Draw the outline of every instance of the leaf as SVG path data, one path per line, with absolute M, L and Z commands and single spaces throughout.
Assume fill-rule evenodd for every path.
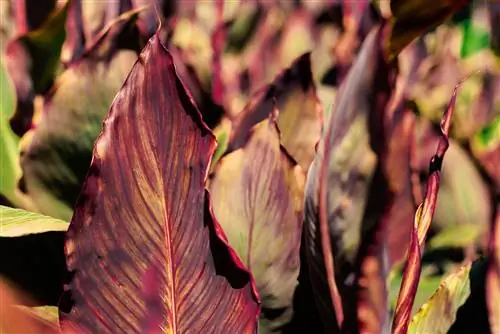
M 19 164 L 18 146 L 19 142 L 19 138 L 11 131 L 8 120 L 14 111 L 15 107 L 15 95 L 14 88 L 4 68 L 3 64 L 0 64 L 0 146 L 0 160 L 1 164 L 0 173 L 0 194 L 6 197 L 9 201 L 14 202 L 16 183 L 20 176 L 21 172 Z
M 64 236 L 69 223 L 54 218 L 18 209 L 0 206 L 0 253 L 5 255 L 0 258 L 0 275 L 15 283 L 25 292 L 30 294 L 29 306 L 38 305 L 56 305 L 63 290 L 63 283 L 66 273 L 66 267 L 64 261 Z
M 15 133 L 20 136 L 27 132 L 31 126 L 31 122 L 33 115 L 33 103 L 35 95 L 45 93 L 51 86 L 58 66 L 62 46 L 66 35 L 65 30 L 65 23 L 67 15 L 68 3 L 53 12 L 49 18 L 37 29 L 29 32 L 16 38 L 7 45 L 5 63 L 6 61 L 6 67 L 13 80 L 17 97 L 17 109 L 10 121 L 10 125 Z
M 95 146 L 92 163 L 67 234 L 66 251 L 68 268 L 73 274 L 66 297 L 73 302 L 60 313 L 63 330 L 70 329 L 75 326 L 86 332 L 149 332 L 184 333 L 188 331 L 201 332 L 256 333 L 259 304 L 252 277 L 229 246 L 222 230 L 212 215 L 209 200 L 204 185 L 210 161 L 215 149 L 215 140 L 175 72 L 173 59 L 155 34 L 145 47 L 112 105 Z
M 68 227 L 68 223 L 58 219 L 34 213 L 19 209 L 15 209 L 0 205 L 0 237 L 18 237 L 30 234 L 40 233 L 50 231 L 66 231 Z
M 251 127 L 264 120 L 272 113 L 274 100 L 276 100 L 276 106 L 279 111 L 277 122 L 281 137 L 281 143 L 285 149 L 306 172 L 313 159 L 315 152 L 315 146 L 320 137 L 321 121 L 320 103 L 317 97 L 311 71 L 310 53 L 306 53 L 300 57 L 286 70 L 276 77 L 272 84 L 263 88 L 253 95 L 252 99 L 234 121 L 232 130 L 226 154 L 241 148 L 248 139 Z
M 480 51 L 489 47 L 490 43 L 489 37 L 489 33 L 483 29 L 479 27 L 475 27 L 474 23 L 470 18 L 462 23 L 463 34 L 463 38 L 462 45 L 460 51 L 460 55 L 462 58 L 466 58 Z
M 279 134 L 273 119 L 263 121 L 255 126 L 249 139 L 244 147 L 227 155 L 221 160 L 210 188 L 212 195 L 215 216 L 220 223 L 234 249 L 255 278 L 257 288 L 262 299 L 261 332 L 278 332 L 290 321 L 293 311 L 291 306 L 299 272 L 299 250 L 302 225 L 303 195 L 303 187 L 297 179 L 296 173 L 303 174 L 300 167 L 294 169 L 294 165 L 280 148 Z
M 51 321 L 41 316 L 27 308 L 19 307 L 18 304 L 25 304 L 27 299 L 26 295 L 3 280 L 0 281 L 0 290 L 2 295 L 0 311 L 0 332 L 5 333 L 45 333 L 50 334 L 57 333 L 61 333 L 57 321 Z
M 419 206 L 415 214 L 414 225 L 411 235 L 410 243 L 407 254 L 407 258 L 404 269 L 403 279 L 397 301 L 394 319 L 392 325 L 392 331 L 395 333 L 406 333 L 408 329 L 412 309 L 421 272 L 421 258 L 426 236 L 435 211 L 440 183 L 440 174 L 444 156 L 449 145 L 448 138 L 457 95 L 461 82 L 455 87 L 452 97 L 441 121 L 441 137 L 438 143 L 435 155 L 432 157 L 429 168 L 429 176 L 424 200 Z
M 482 128 L 479 132 L 475 134 L 470 143 L 472 153 L 484 168 L 493 181 L 496 185 L 497 189 L 500 189 L 500 173 L 498 169 L 500 147 L 500 116 L 497 116 L 491 123 Z
M 436 27 L 448 19 L 456 12 L 467 4 L 469 0 L 447 0 L 443 1 L 421 0 L 391 0 L 390 5 L 392 14 L 391 23 L 391 29 L 384 38 L 385 50 L 386 57 L 393 59 L 403 49 L 416 38 L 425 32 Z
M 428 249 L 431 250 L 441 248 L 449 248 L 456 247 L 465 248 L 475 243 L 480 235 L 481 231 L 478 225 L 472 223 L 467 224 L 459 224 L 446 227 L 442 230 L 429 241 L 428 245 Z
M 69 221 L 73 208 L 90 165 L 94 143 L 101 129 L 101 125 L 110 104 L 121 86 L 134 63 L 141 48 L 141 41 L 135 28 L 137 12 L 129 12 L 110 25 L 93 47 L 67 69 L 58 79 L 52 92 L 46 99 L 43 107 L 44 111 L 40 121 L 23 144 L 21 163 L 25 188 L 26 192 L 37 205 L 41 213 Z
M 467 224 L 474 224 L 479 232 L 485 232 L 490 221 L 492 210 L 488 186 L 483 179 L 473 161 L 465 150 L 454 140 L 450 138 L 447 153 L 443 160 L 443 164 L 441 172 L 441 180 L 436 207 L 433 219 L 433 227 L 438 231 L 449 226 L 457 226 Z M 428 162 L 432 157 L 439 140 L 439 135 L 426 120 L 420 120 L 416 148 L 417 172 L 422 176 L 428 176 Z
M 423 274 L 417 290 L 416 292 L 414 305 L 412 309 L 412 315 L 414 315 L 436 290 L 439 286 L 442 280 L 442 276 L 437 276 L 425 275 L 424 272 L 427 268 L 424 266 L 423 270 Z M 398 295 L 402 280 L 402 272 L 398 272 L 392 279 L 390 279 L 388 284 L 389 288 L 389 298 L 391 309 L 394 309 L 396 305 Z
M 468 278 L 471 268 L 470 263 L 461 267 L 460 269 L 444 278 L 439 287 L 426 303 L 422 306 L 412 319 L 408 331 L 410 333 L 447 333 L 456 318 L 459 307 L 464 304 L 471 292 Z
M 326 332 L 335 332 L 343 320 L 342 314 L 347 315 L 341 330 L 357 332 L 358 320 L 361 331 L 384 332 L 387 320 L 385 281 L 385 241 L 379 238 L 385 235 L 383 226 L 379 229 L 379 219 L 387 204 L 385 190 L 377 195 L 378 205 L 371 204 L 369 217 L 364 216 L 373 177 L 377 167 L 377 153 L 382 153 L 381 144 L 384 140 L 381 136 L 382 119 L 387 103 L 391 84 L 387 81 L 390 71 L 387 65 L 380 61 L 381 52 L 378 41 L 383 28 L 378 28 L 371 31 L 364 43 L 356 61 L 339 89 L 328 124 L 318 145 L 318 151 L 308 173 L 306 188 L 304 233 L 308 268 L 318 309 L 323 319 Z M 358 282 L 361 288 L 357 290 Z
M 21 0 L 16 2 L 15 7 L 15 14 L 17 33 L 20 34 L 25 34 L 38 28 L 43 24 L 53 11 L 57 4 L 57 0 L 44 0 L 35 2 L 27 0 Z

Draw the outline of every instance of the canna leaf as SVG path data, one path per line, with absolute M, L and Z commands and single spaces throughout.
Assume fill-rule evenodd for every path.
M 436 27 L 451 17 L 451 15 L 469 3 L 469 0 L 446 0 L 442 1 L 422 0 L 391 0 L 390 5 L 392 14 L 391 23 L 391 29 L 385 37 L 385 55 L 390 59 L 394 58 L 403 49 L 416 38 L 426 31 Z
M 71 65 L 58 79 L 52 92 L 46 99 L 43 114 L 36 128 L 23 138 L 21 163 L 23 174 L 22 182 L 26 192 L 37 205 L 41 213 L 69 221 L 75 203 L 90 164 L 94 142 L 100 131 L 102 121 L 108 108 L 134 63 L 141 48 L 142 43 L 135 28 L 136 12 L 129 12 L 110 24 L 97 41 L 79 60 Z
M 0 238 L 11 237 L 18 237 L 33 234 L 51 231 L 66 231 L 68 227 L 68 223 L 58 219 L 34 213 L 19 209 L 15 209 L 3 206 L 0 205 Z
M 0 275 L 15 283 L 21 289 L 32 296 L 29 306 L 38 305 L 56 305 L 63 290 L 63 283 L 66 273 L 66 267 L 64 261 L 64 236 L 69 224 L 54 218 L 18 209 L 0 206 L 0 253 L 8 255 L 0 257 Z
M 442 334 L 447 333 L 449 329 L 454 322 L 456 318 L 459 307 L 464 304 L 471 292 L 470 288 L 469 275 L 471 268 L 470 263 L 463 266 L 458 270 L 450 274 L 443 279 L 439 287 L 426 303 L 422 306 L 412 319 L 407 333 L 431 333 Z
M 4 64 L 0 64 L 0 152 L 0 194 L 6 198 L 11 202 L 15 202 L 17 182 L 21 174 L 21 170 L 19 164 L 18 148 L 19 142 L 19 138 L 12 132 L 8 121 L 15 108 L 15 94 L 13 85 L 3 65 Z
M 58 66 L 62 46 L 66 35 L 65 30 L 65 23 L 67 15 L 68 3 L 54 11 L 49 18 L 37 29 L 20 36 L 10 42 L 6 48 L 6 67 L 13 80 L 17 97 L 17 107 L 15 113 L 10 120 L 10 124 L 14 132 L 20 136 L 27 132 L 31 126 L 32 121 L 35 95 L 45 93 L 51 87 Z
M 28 0 L 20 0 L 15 3 L 15 17 L 17 32 L 18 34 L 23 35 L 40 27 L 47 19 L 56 7 L 58 1 L 54 0 L 44 0 L 35 2 Z
M 257 287 L 262 299 L 261 332 L 279 332 L 290 321 L 293 311 L 291 307 L 299 270 L 299 251 L 302 222 L 303 188 L 296 174 L 305 178 L 300 167 L 296 166 L 280 148 L 279 134 L 273 119 L 262 121 L 253 128 L 249 139 L 244 147 L 231 153 L 222 159 L 210 187 L 212 195 L 215 216 L 226 233 L 229 241 L 245 265 L 254 275 Z
M 357 59 L 338 91 L 327 127 L 318 146 L 318 151 L 308 173 L 306 188 L 304 233 L 307 262 L 317 306 L 327 332 L 334 332 L 343 321 L 342 331 L 357 332 L 358 320 L 363 332 L 384 332 L 388 319 L 386 296 L 385 241 L 379 238 L 384 235 L 383 226 L 379 226 L 378 221 L 387 204 L 385 190 L 374 197 L 378 201 L 367 208 L 367 198 L 377 166 L 377 154 L 382 154 L 381 145 L 384 141 L 381 131 L 391 85 L 388 80 L 390 69 L 381 59 L 381 52 L 378 41 L 383 28 L 376 28 L 370 32 L 362 47 Z M 365 209 L 370 210 L 370 214 L 366 216 Z
M 321 113 L 319 101 L 317 97 L 311 71 L 310 53 L 306 53 L 300 57 L 286 70 L 276 77 L 272 84 L 255 93 L 252 99 L 235 119 L 232 132 L 229 140 L 227 154 L 242 147 L 249 137 L 251 128 L 256 124 L 264 120 L 273 112 L 274 99 L 279 112 L 277 122 L 281 137 L 281 143 L 290 156 L 307 172 L 315 153 L 315 145 L 319 139 L 321 126 Z
M 222 230 L 212 215 L 209 200 L 204 185 L 210 161 L 215 149 L 215 138 L 201 119 L 200 114 L 176 73 L 172 57 L 162 44 L 158 33 L 150 39 L 113 103 L 96 144 L 92 163 L 67 234 L 66 251 L 68 268 L 73 274 L 66 300 L 71 299 L 71 305 L 60 313 L 63 329 L 68 330 L 75 326 L 85 332 L 155 332 L 174 333 L 197 332 L 220 333 L 256 333 L 259 304 L 252 277 L 229 246 Z
M 429 178 L 427 182 L 426 194 L 424 200 L 419 206 L 415 214 L 414 225 L 411 235 L 410 243 L 407 254 L 407 259 L 404 270 L 403 278 L 396 306 L 395 314 L 391 329 L 395 333 L 407 333 L 412 309 L 421 272 L 421 260 L 425 239 L 436 208 L 437 198 L 440 182 L 441 167 L 445 153 L 449 145 L 448 137 L 455 105 L 456 98 L 461 82 L 455 88 L 451 99 L 440 124 L 441 128 L 441 135 L 436 152 L 431 161 L 429 168 Z

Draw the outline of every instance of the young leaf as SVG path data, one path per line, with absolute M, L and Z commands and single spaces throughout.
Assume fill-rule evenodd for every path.
M 424 200 L 419 206 L 415 214 L 414 225 L 411 235 L 410 244 L 407 255 L 407 261 L 405 265 L 403 279 L 401 286 L 392 327 L 393 332 L 402 334 L 407 332 L 416 291 L 420 277 L 421 265 L 421 258 L 426 235 L 428 230 L 436 208 L 437 198 L 440 182 L 440 173 L 444 155 L 449 145 L 448 137 L 452 119 L 457 93 L 461 83 L 459 83 L 455 88 L 451 99 L 441 122 L 441 135 L 436 152 L 431 161 L 429 168 L 429 178 L 427 182 L 426 194 Z
M 67 15 L 68 2 L 64 6 L 58 9 L 37 29 L 29 32 L 16 38 L 7 45 L 6 52 L 6 66 L 13 80 L 17 96 L 17 109 L 10 122 L 12 128 L 15 133 L 20 136 L 30 129 L 33 112 L 33 102 L 35 95 L 44 93 L 50 88 L 58 66 L 61 49 L 66 35 L 65 30 L 65 23 Z
M 223 158 L 220 163 L 210 188 L 212 195 L 215 216 L 220 223 L 234 249 L 254 276 L 257 288 L 262 298 L 261 331 L 268 332 L 278 332 L 290 321 L 293 311 L 291 307 L 299 270 L 299 248 L 302 223 L 303 187 L 297 179 L 295 166 L 280 148 L 279 133 L 273 120 L 265 120 L 255 126 L 248 141 L 243 148 L 233 152 Z M 299 173 L 303 173 L 299 167 Z
M 90 164 L 94 142 L 99 134 L 102 122 L 111 102 L 123 83 L 129 71 L 133 65 L 142 46 L 135 24 L 138 12 L 129 12 L 110 24 L 93 46 L 76 62 L 71 65 L 58 79 L 52 92 L 46 99 L 43 114 L 36 128 L 31 133 L 31 142 L 26 137 L 26 148 L 22 149 L 21 163 L 23 174 L 22 180 L 26 192 L 37 205 L 40 212 L 48 215 L 66 220 L 71 218 L 73 208 Z
M 122 332 L 165 332 L 169 333 L 202 332 L 256 333 L 259 304 L 252 277 L 229 246 L 222 230 L 211 214 L 209 199 L 204 188 L 208 167 L 215 148 L 214 136 L 202 121 L 200 114 L 176 73 L 172 57 L 162 44 L 158 32 L 150 39 L 113 103 L 95 146 L 92 163 L 67 234 L 66 250 L 68 267 L 74 274 L 69 286 L 68 296 L 72 301 L 72 305 L 60 313 L 64 330 L 75 326 L 89 332 L 117 331 Z
M 470 288 L 469 275 L 471 268 L 470 263 L 461 267 L 460 269 L 444 278 L 439 287 L 426 303 L 419 310 L 412 319 L 407 333 L 447 333 L 449 329 L 455 320 L 457 311 L 461 305 L 463 305 L 470 294 Z
M 32 296 L 31 305 L 56 305 L 63 290 L 63 281 L 66 277 L 66 268 L 64 260 L 64 236 L 69 224 L 60 220 L 18 209 L 0 206 L 0 253 L 4 254 L 0 259 L 0 275 L 15 283 L 24 291 Z
M 391 0 L 390 3 L 392 15 L 391 22 L 391 29 L 385 38 L 385 52 L 387 57 L 392 59 L 407 45 L 420 35 L 428 30 L 436 27 L 449 18 L 456 12 L 464 6 L 469 3 L 469 0 L 445 0 L 441 1 L 425 0 Z
M 281 135 L 281 143 L 287 152 L 306 172 L 313 159 L 315 152 L 315 146 L 319 139 L 321 126 L 321 117 L 320 104 L 317 98 L 311 70 L 310 54 L 306 53 L 300 57 L 286 70 L 276 77 L 271 85 L 262 89 L 254 95 L 252 99 L 234 121 L 233 128 L 226 153 L 229 153 L 242 147 L 247 142 L 252 126 L 266 119 L 272 112 L 275 98 L 279 112 L 277 122 Z

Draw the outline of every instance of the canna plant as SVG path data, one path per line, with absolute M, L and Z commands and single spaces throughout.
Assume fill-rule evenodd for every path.
M 32 0 L 10 2 L 16 20 L 2 31 L 0 177 L 0 291 L 0 330 L 27 333 L 143 333 L 393 333 L 499 332 L 500 314 L 496 302 L 500 293 L 500 249 L 497 163 L 499 158 L 498 55 L 494 54 L 498 32 L 494 29 L 495 5 L 464 1 L 384 1 L 295 2 L 222 1 L 206 2 L 133 1 L 44 1 L 38 12 Z M 478 18 L 492 18 L 488 26 Z

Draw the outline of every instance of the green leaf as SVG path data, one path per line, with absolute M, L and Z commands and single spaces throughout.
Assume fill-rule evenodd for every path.
M 19 178 L 21 170 L 19 164 L 19 139 L 12 131 L 9 125 L 9 120 L 15 108 L 15 95 L 13 86 L 3 65 L 4 64 L 0 64 L 0 194 L 6 197 L 9 201 L 14 202 L 16 183 Z
M 448 248 L 457 247 L 464 248 L 474 243 L 477 239 L 480 234 L 480 227 L 476 224 L 470 224 L 460 224 L 446 227 L 430 240 L 428 244 L 428 249 L 432 250 L 440 248 Z
M 490 38 L 489 33 L 485 30 L 475 26 L 471 19 L 467 19 L 462 23 L 463 35 L 463 39 L 461 47 L 460 54 L 461 58 L 466 58 L 476 53 L 481 50 L 489 48 L 490 44 Z
M 419 310 L 410 323 L 409 333 L 446 333 L 456 319 L 456 314 L 459 307 L 464 304 L 471 291 L 468 277 L 471 269 L 471 264 L 467 264 L 455 272 L 447 276 L 441 283 L 438 289 L 430 298 Z
M 41 213 L 62 219 L 69 220 L 92 157 L 92 149 L 101 129 L 101 125 L 107 110 L 137 58 L 137 54 L 140 50 L 139 39 L 134 31 L 137 12 L 131 12 L 127 15 L 123 15 L 107 28 L 94 45 L 78 62 L 72 63 L 57 80 L 54 89 L 45 101 L 43 114 L 36 128 L 31 133 L 32 139 L 21 159 L 21 163 L 26 192 L 36 204 Z
M 0 237 L 18 237 L 30 234 L 41 233 L 51 231 L 66 231 L 69 225 L 67 222 L 47 216 L 30 212 L 20 209 L 15 209 L 4 206 L 0 206 Z
M 420 281 L 416 294 L 415 301 L 413 306 L 412 313 L 413 314 L 418 310 L 437 289 L 441 281 L 442 277 L 440 276 L 435 276 L 428 274 L 423 274 Z M 402 274 L 399 270 L 392 272 L 388 281 L 389 293 L 389 297 L 388 299 L 390 303 L 391 309 L 395 309 L 399 291 L 401 285 L 402 279 Z M 423 272 L 429 271 L 429 269 L 432 269 L 432 266 L 424 266 Z

